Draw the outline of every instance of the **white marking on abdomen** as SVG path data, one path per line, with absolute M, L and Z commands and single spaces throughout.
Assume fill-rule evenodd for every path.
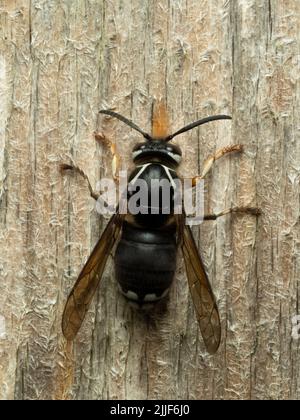
M 137 301 L 139 300 L 138 296 L 135 292 L 131 291 L 129 291 L 126 293 L 123 291 L 122 290 L 123 295 L 128 299 L 130 300 Z
M 161 296 L 157 296 L 155 293 L 146 295 L 141 303 L 146 302 L 144 303 L 149 303 L 156 302 L 162 299 L 168 295 L 170 289 L 168 287 Z M 123 291 L 121 287 L 119 285 L 119 288 L 121 292 L 125 297 L 131 301 L 134 301 L 139 302 L 139 298 L 136 292 L 130 291 L 127 292 Z
M 160 299 L 156 294 L 147 294 L 144 298 L 144 302 L 154 302 Z
M 167 296 L 168 292 L 169 294 L 169 289 L 168 289 L 166 290 L 165 290 L 163 294 L 160 296 L 159 297 L 155 294 L 147 294 L 144 299 L 144 302 L 155 302 L 162 299 Z

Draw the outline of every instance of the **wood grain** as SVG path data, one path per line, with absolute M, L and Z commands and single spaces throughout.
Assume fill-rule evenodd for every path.
M 296 399 L 300 398 L 299 341 L 292 339 L 292 317 L 299 314 L 300 244 L 299 206 L 300 146 L 299 135 L 299 28 L 300 3 L 296 0 L 161 0 L 155 1 L 59 0 L 0 0 L 0 314 L 5 322 L 5 334 L 0 334 L 0 399 L 7 399 L 253 399 Z M 207 181 L 206 209 L 217 212 L 233 205 L 259 205 L 265 214 L 258 220 L 250 216 L 229 216 L 194 229 L 221 312 L 223 336 L 220 352 L 212 358 L 205 352 L 188 289 L 183 263 L 179 261 L 176 280 L 165 312 L 158 311 L 147 318 L 131 310 L 117 291 L 111 260 L 84 325 L 74 345 L 66 345 L 60 327 L 63 307 L 68 294 L 107 221 L 97 215 L 85 184 L 78 176 L 61 177 L 58 164 L 74 159 L 88 174 L 94 186 L 100 178 L 111 174 L 110 154 L 94 140 L 93 131 L 99 130 L 116 142 L 125 166 L 130 164 L 130 150 L 140 138 L 127 127 L 113 120 L 98 117 L 98 110 L 109 107 L 131 118 L 143 128 L 149 131 L 153 98 L 166 97 L 173 131 L 198 118 L 217 113 L 232 113 L 233 122 L 224 121 L 207 125 L 176 139 L 183 149 L 184 163 L 180 173 L 192 176 L 200 173 L 206 157 L 220 147 L 236 143 L 245 144 L 245 154 L 224 158 L 217 163 Z

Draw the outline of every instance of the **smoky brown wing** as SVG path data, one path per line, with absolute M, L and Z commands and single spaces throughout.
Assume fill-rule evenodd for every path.
M 211 354 L 215 354 L 219 347 L 221 339 L 221 330 L 220 319 L 217 305 L 207 276 L 191 230 L 189 226 L 185 225 L 182 228 L 182 248 L 191 295 L 194 303 L 200 328 L 207 350 Z
M 62 330 L 65 337 L 68 341 L 73 341 L 79 330 L 83 321 L 93 296 L 98 286 L 102 276 L 107 260 L 120 232 L 122 224 L 122 217 L 117 213 L 112 217 L 79 276 L 77 281 L 69 296 L 64 310 L 62 322 Z

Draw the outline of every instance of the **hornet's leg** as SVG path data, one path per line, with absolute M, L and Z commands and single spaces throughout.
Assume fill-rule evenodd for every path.
M 205 161 L 203 171 L 201 175 L 201 176 L 194 177 L 192 180 L 193 184 L 193 186 L 196 186 L 197 182 L 198 181 L 204 179 L 206 176 L 210 171 L 213 165 L 217 160 L 230 153 L 237 152 L 242 152 L 243 150 L 243 145 L 232 145 L 228 146 L 218 150 L 214 155 L 212 155 Z
M 233 207 L 235 208 L 228 209 L 216 214 L 209 214 L 204 216 L 204 220 L 208 221 L 209 220 L 215 220 L 219 218 L 228 214 L 237 213 L 255 215 L 253 216 L 258 216 L 262 214 L 262 212 L 259 208 L 249 207 Z
M 63 164 L 61 164 L 61 171 L 64 172 L 64 171 L 71 170 L 77 173 L 84 178 L 87 182 L 91 197 L 95 199 L 97 201 L 100 195 L 96 192 L 93 189 L 90 182 L 88 177 L 82 169 L 75 165 Z
M 119 173 L 121 166 L 121 158 L 119 154 L 117 152 L 116 144 L 107 139 L 103 133 L 99 132 L 95 132 L 94 135 L 95 135 L 95 139 L 100 143 L 104 144 L 108 149 L 109 147 L 112 157 L 112 169 L 113 177 L 116 183 L 119 183 Z
M 113 158 L 112 161 L 112 168 L 113 176 L 116 183 L 119 179 L 117 175 L 119 171 L 121 159 L 120 158 L 116 151 L 116 145 L 109 141 L 103 134 L 99 132 L 94 133 L 96 141 L 103 143 L 106 147 L 110 148 L 111 153 Z M 62 172 L 69 170 L 71 170 L 77 173 L 84 178 L 87 182 L 91 197 L 97 201 L 101 195 L 99 193 L 95 192 L 91 185 L 91 184 L 87 175 L 81 168 L 74 164 L 61 164 L 60 168 Z

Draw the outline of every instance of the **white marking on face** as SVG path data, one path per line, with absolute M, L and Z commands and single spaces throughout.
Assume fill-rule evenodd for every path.
M 132 153 L 132 158 L 134 159 L 139 156 L 142 152 L 141 150 L 138 150 Z
M 168 150 L 168 155 L 174 160 L 178 163 L 180 163 L 182 159 L 182 158 L 179 154 L 173 153 L 169 151 Z

